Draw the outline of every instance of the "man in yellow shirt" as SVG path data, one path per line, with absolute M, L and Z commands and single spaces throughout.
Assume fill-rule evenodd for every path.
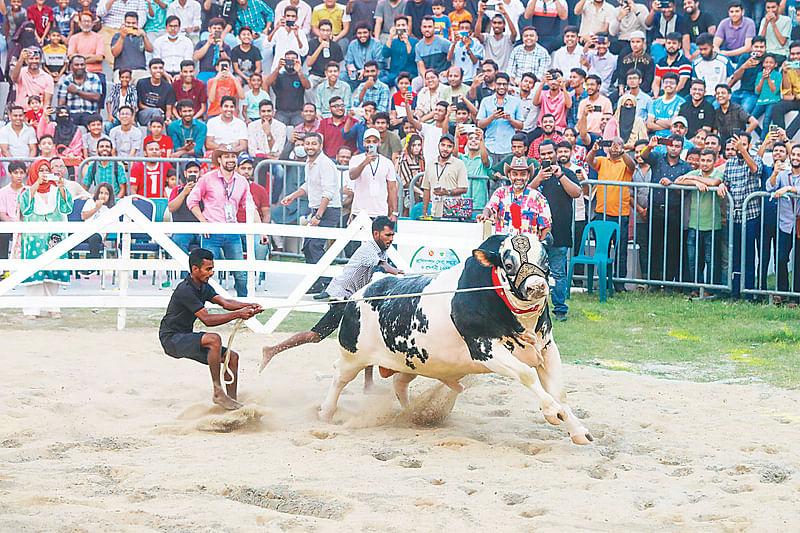
M 618 222 L 620 228 L 619 243 L 616 247 L 616 277 L 627 278 L 627 250 L 629 219 L 630 211 L 634 201 L 629 188 L 622 186 L 599 185 L 594 188 L 596 204 L 593 220 L 612 220 Z M 618 136 L 609 141 L 596 141 L 592 146 L 586 157 L 586 163 L 597 171 L 599 181 L 622 182 L 631 182 L 636 163 L 624 150 L 624 141 Z M 596 156 L 599 148 L 604 148 L 607 152 L 608 156 Z M 615 290 L 624 291 L 624 283 L 615 284 Z

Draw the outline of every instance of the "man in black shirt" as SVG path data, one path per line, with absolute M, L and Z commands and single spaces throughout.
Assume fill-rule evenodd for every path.
M 265 81 L 265 88 L 267 92 L 271 86 L 275 94 L 275 118 L 289 126 L 294 126 L 303 122 L 302 111 L 304 100 L 304 91 L 310 88 L 310 82 L 303 73 L 298 55 L 294 50 L 286 51 L 284 58 L 280 60 L 276 68 L 267 77 Z
M 332 39 L 332 24 L 329 20 L 324 20 L 319 23 L 319 37 L 309 40 L 309 54 L 306 61 L 310 69 L 310 79 L 315 87 L 323 82 L 326 76 L 326 68 L 329 62 L 333 61 L 337 63 L 341 63 L 345 59 L 340 46 L 333 46 Z
M 243 405 L 236 401 L 238 380 L 238 353 L 230 351 L 229 369 L 233 377 L 232 382 L 226 384 L 227 392 L 222 386 L 221 366 L 223 362 L 223 353 L 228 349 L 223 347 L 220 335 L 215 333 L 193 332 L 194 321 L 199 318 L 205 325 L 210 327 L 222 325 L 237 319 L 247 320 L 263 311 L 260 305 L 243 303 L 221 297 L 207 282 L 213 276 L 214 262 L 214 255 L 208 250 L 199 248 L 192 251 L 189 255 L 190 274 L 178 285 L 173 293 L 159 328 L 159 339 L 165 352 L 175 358 L 188 358 L 209 366 L 213 387 L 213 402 L 229 410 L 238 409 Z M 225 309 L 229 313 L 211 314 L 205 309 L 205 303 L 209 301 Z
M 197 218 L 188 208 L 184 202 L 196 184 L 201 172 L 201 167 L 199 162 L 194 159 L 190 159 L 184 166 L 184 175 L 180 185 L 170 194 L 168 208 L 172 216 L 172 222 L 198 222 Z M 194 249 L 200 247 L 200 233 L 190 233 L 184 234 L 172 233 L 172 239 L 184 252 L 189 253 Z M 205 208 L 202 204 L 201 210 Z M 185 277 L 185 272 L 181 274 Z
M 709 33 L 714 35 L 716 31 L 716 25 L 712 16 L 708 13 L 699 11 L 699 0 L 683 0 L 683 6 L 685 15 L 676 31 L 682 34 L 682 44 L 684 55 L 692 61 L 699 53 L 695 44 L 698 36 L 703 33 Z
M 553 242 L 545 245 L 549 259 L 552 275 L 555 281 L 555 286 L 551 294 L 554 316 L 557 321 L 565 321 L 568 308 L 566 304 L 567 288 L 567 261 L 568 251 L 572 243 L 571 229 L 573 214 L 573 199 L 582 195 L 578 179 L 569 168 L 558 163 L 555 143 L 548 139 L 541 143 L 538 150 L 543 165 L 531 182 L 531 188 L 540 188 L 550 207 L 552 218 L 551 234 Z
M 700 79 L 693 79 L 689 88 L 690 98 L 679 109 L 678 115 L 686 118 L 687 122 L 687 130 L 686 137 L 690 138 L 694 137 L 697 131 L 702 128 L 710 132 L 714 114 L 714 106 L 705 99 L 706 84 L 704 80 Z
M 175 93 L 173 87 L 163 78 L 164 72 L 164 61 L 159 58 L 152 58 L 149 65 L 151 76 L 138 81 L 136 86 L 138 98 L 139 111 L 137 115 L 139 124 L 144 126 L 149 125 L 152 119 L 159 118 L 168 122 L 173 118 L 172 108 L 175 103 Z

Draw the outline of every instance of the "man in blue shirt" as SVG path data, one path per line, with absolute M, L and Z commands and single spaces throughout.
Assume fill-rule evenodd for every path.
M 389 112 L 390 96 L 390 92 L 388 86 L 379 80 L 379 69 L 377 61 L 368 61 L 365 65 L 363 71 L 363 76 L 364 80 L 353 93 L 353 106 L 358 106 L 365 101 L 375 101 L 378 112 Z
M 389 31 L 389 37 L 388 44 L 383 46 L 383 57 L 389 59 L 389 69 L 383 72 L 380 76 L 381 81 L 390 86 L 394 86 L 398 75 L 402 72 L 406 72 L 410 73 L 413 79 L 417 74 L 417 65 L 415 61 L 415 48 L 419 40 L 409 34 L 408 19 L 405 15 L 398 15 L 394 21 L 394 25 Z
M 522 111 L 519 98 L 508 94 L 510 79 L 507 73 L 497 73 L 495 84 L 495 94 L 484 98 L 480 103 L 477 116 L 477 123 L 479 127 L 485 130 L 485 144 L 495 163 L 511 152 L 511 139 L 516 131 L 520 131 L 524 127 L 521 119 Z
M 173 157 L 183 157 L 187 155 L 195 157 L 202 157 L 204 153 L 204 149 L 207 132 L 207 126 L 202 122 L 193 118 L 194 112 L 193 104 L 191 100 L 185 99 L 180 101 L 176 104 L 181 120 L 176 120 L 171 122 L 167 129 L 168 134 L 172 140 L 174 148 Z
M 434 20 L 432 16 L 426 16 L 422 19 L 421 28 L 423 39 L 418 42 L 415 48 L 415 57 L 420 77 L 424 74 L 427 69 L 432 69 L 438 74 L 446 70 L 450 66 L 447 57 L 450 47 L 450 42 L 443 38 L 434 34 Z
M 664 94 L 653 101 L 653 114 L 649 115 L 647 122 L 648 132 L 654 132 L 657 136 L 667 137 L 670 133 L 671 121 L 674 116 L 678 115 L 680 107 L 686 101 L 676 94 L 679 79 L 676 74 L 669 72 L 662 77 L 661 86 Z
M 383 54 L 383 47 L 377 39 L 372 38 L 369 25 L 365 22 L 359 22 L 356 27 L 356 39 L 350 42 L 345 57 L 345 61 L 349 82 L 352 88 L 356 87 L 362 82 L 366 80 L 365 69 L 365 65 L 372 61 L 376 62 L 381 70 L 385 70 L 385 62 Z

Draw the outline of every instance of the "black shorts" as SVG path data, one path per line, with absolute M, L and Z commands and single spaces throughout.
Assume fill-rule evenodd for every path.
M 160 341 L 165 353 L 174 358 L 186 358 L 191 359 L 206 365 L 208 364 L 208 348 L 201 345 L 201 343 L 204 332 L 193 332 L 191 333 L 175 333 L 160 335 Z M 224 345 L 222 351 L 223 356 L 227 349 Z
M 321 339 L 326 338 L 338 328 L 344 315 L 345 307 L 347 302 L 340 302 L 336 303 L 330 303 L 328 312 L 310 329 L 319 335 Z

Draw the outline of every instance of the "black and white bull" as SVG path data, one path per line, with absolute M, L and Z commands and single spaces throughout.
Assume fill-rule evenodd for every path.
M 374 281 L 355 294 L 352 298 L 424 293 L 502 285 L 503 289 L 385 299 L 347 303 L 339 334 L 341 355 L 335 363 L 334 379 L 320 410 L 321 419 L 330 420 L 335 412 L 341 391 L 365 366 L 380 365 L 383 374 L 393 374 L 395 393 L 402 406 L 408 407 L 408 384 L 418 375 L 437 379 L 458 392 L 464 390 L 458 380 L 469 374 L 494 372 L 518 380 L 539 398 L 544 416 L 549 423 L 556 425 L 564 422 L 573 441 L 584 445 L 593 439 L 565 403 L 560 355 L 553 337 L 547 301 L 549 267 L 546 252 L 538 240 L 521 236 L 491 236 L 462 264 L 433 276 L 384 277 Z

